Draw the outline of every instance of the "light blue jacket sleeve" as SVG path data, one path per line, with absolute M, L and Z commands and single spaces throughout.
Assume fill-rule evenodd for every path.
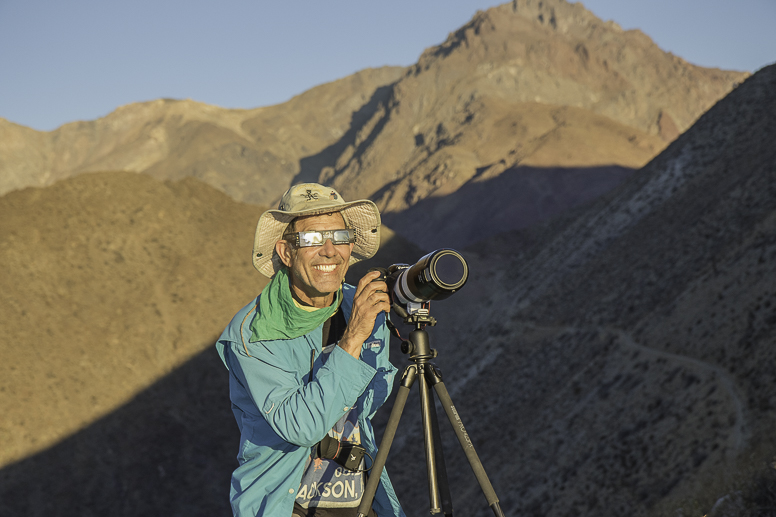
M 303 354 L 299 352 L 298 347 L 290 347 L 288 341 L 251 342 L 244 351 L 237 347 L 230 347 L 233 353 L 227 355 L 228 366 L 274 432 L 284 440 L 297 446 L 310 447 L 319 442 L 342 416 L 350 410 L 375 376 L 376 370 L 363 361 L 356 359 L 339 347 L 334 347 L 324 364 L 312 341 Z M 312 379 L 308 379 L 310 367 L 310 361 L 314 351 L 317 358 Z
M 364 344 L 361 355 L 361 361 L 375 368 L 375 374 L 370 382 L 366 391 L 359 399 L 358 404 L 359 413 L 370 419 L 389 397 L 392 392 L 396 369 L 389 360 L 389 350 L 390 334 L 385 322 L 385 317 L 381 314 L 378 318 L 373 336 Z

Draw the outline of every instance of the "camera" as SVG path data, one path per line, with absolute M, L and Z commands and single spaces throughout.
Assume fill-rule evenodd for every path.
M 422 305 L 432 300 L 441 300 L 449 297 L 464 286 L 468 278 L 468 266 L 461 254 L 454 250 L 446 248 L 442 248 L 432 252 L 419 259 L 414 265 L 404 264 L 395 264 L 386 269 L 380 268 L 373 268 L 382 272 L 380 280 L 384 280 L 387 284 L 392 301 L 392 308 L 400 316 L 405 318 L 422 310 Z
M 396 264 L 389 267 L 387 271 L 386 280 L 389 290 L 394 296 L 395 301 L 402 304 L 417 303 L 444 299 L 450 296 L 462 287 L 468 279 L 468 266 L 465 260 L 457 251 L 450 249 L 439 249 L 424 256 L 411 266 L 404 264 Z

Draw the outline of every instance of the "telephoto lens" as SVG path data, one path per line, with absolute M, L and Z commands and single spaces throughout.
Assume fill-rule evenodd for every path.
M 412 266 L 402 265 L 397 265 L 389 267 L 389 279 L 394 284 L 392 288 L 396 301 L 403 304 L 414 303 L 420 303 L 432 300 L 440 300 L 449 297 L 463 286 L 468 278 L 468 266 L 464 258 L 457 251 L 450 249 L 439 249 L 423 257 Z

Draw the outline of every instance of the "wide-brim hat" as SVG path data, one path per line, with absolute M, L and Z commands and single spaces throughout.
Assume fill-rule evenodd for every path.
M 282 196 L 278 208 L 268 210 L 261 215 L 256 228 L 253 251 L 253 265 L 261 273 L 271 278 L 284 266 L 275 250 L 275 244 L 282 238 L 288 224 L 297 217 L 323 214 L 337 212 L 341 213 L 347 226 L 355 231 L 355 241 L 349 263 L 350 265 L 373 256 L 379 248 L 381 218 L 377 207 L 371 200 L 360 200 L 347 202 L 332 188 L 315 183 L 304 183 L 293 186 Z

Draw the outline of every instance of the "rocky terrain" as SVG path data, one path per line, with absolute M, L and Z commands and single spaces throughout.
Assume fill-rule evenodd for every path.
M 365 70 L 343 79 L 316 87 L 280 105 L 246 110 L 229 110 L 188 100 L 163 99 L 123 106 L 102 119 L 67 124 L 51 132 L 43 133 L 0 119 L 0 193 L 31 186 L 44 186 L 83 172 L 120 170 L 146 173 L 159 179 L 198 178 L 238 200 L 267 206 L 289 186 L 303 156 L 318 152 L 345 133 L 352 124 L 360 122 L 359 110 L 380 98 L 382 86 L 396 80 L 404 70 L 400 66 Z
M 427 49 L 413 67 L 371 69 L 311 90 L 281 105 L 247 110 L 227 110 L 190 101 L 161 100 L 125 106 L 100 120 L 72 123 L 46 134 L 0 120 L 0 193 L 29 186 L 41 186 L 87 171 L 123 170 L 145 172 L 159 179 L 199 178 L 237 200 L 271 206 L 290 183 L 311 180 L 334 185 L 346 198 L 367 197 L 374 199 L 385 213 L 386 224 L 425 249 L 434 248 L 427 235 L 459 248 L 483 236 L 530 225 L 594 197 L 620 183 L 630 172 L 644 165 L 748 74 L 697 67 L 660 49 L 640 31 L 624 31 L 612 22 L 603 22 L 577 4 L 559 0 L 518 0 L 478 13 L 440 45 Z M 500 222 L 484 229 L 474 221 L 491 218 L 499 206 Z M 496 178 L 499 189 L 483 192 L 482 182 Z M 449 232 L 448 219 L 458 218 L 459 231 Z M 470 217 L 460 216 L 460 200 Z
M 520 212 L 522 189 L 540 193 L 547 215 L 559 213 L 558 207 L 587 200 L 604 188 L 598 181 L 610 186 L 618 180 L 615 166 L 634 169 L 642 166 L 748 74 L 699 68 L 661 50 L 641 31 L 624 31 L 612 22 L 603 22 L 582 7 L 562 0 L 517 0 L 476 14 L 468 24 L 451 34 L 443 44 L 427 50 L 396 84 L 365 127 L 349 142 L 339 142 L 344 149 L 331 169 L 323 170 L 323 178 L 345 193 L 374 198 L 385 214 L 385 223 L 422 246 L 429 234 L 445 233 L 449 217 L 460 217 L 457 203 L 446 203 L 448 196 L 463 201 L 472 221 L 491 220 L 495 206 L 512 209 L 499 225 L 475 230 L 481 236 L 536 223 L 538 211 Z M 483 195 L 481 183 L 498 177 L 497 188 Z M 565 194 L 584 181 L 591 190 L 579 189 L 573 201 Z M 571 172 L 550 178 L 533 172 L 546 170 Z M 454 246 L 470 245 L 472 238 L 449 241 Z M 463 228 L 465 234 L 475 231 L 470 223 Z M 526 181 L 523 172 L 533 177 Z
M 3 342 L 0 381 L 3 418 L 0 433 L 0 463 L 6 464 L 48 447 L 116 409 L 159 378 L 175 370 L 210 343 L 241 302 L 265 285 L 261 276 L 252 274 L 250 234 L 262 208 L 238 203 L 196 180 L 164 184 L 142 174 L 114 172 L 78 176 L 44 189 L 27 189 L 0 197 L 0 262 L 4 266 L 0 282 Z
M 507 515 L 773 515 L 776 499 L 776 439 L 776 388 L 773 371 L 776 353 L 776 148 L 772 144 L 776 130 L 776 66 L 764 68 L 729 95 L 634 177 L 584 210 L 528 232 L 506 234 L 467 255 L 476 278 L 455 297 L 437 304 L 440 325 L 431 331 L 459 411 L 493 481 Z M 451 483 L 464 515 L 491 515 L 457 445 L 447 438 Z M 416 419 L 404 429 L 392 468 L 423 475 Z M 426 486 L 415 479 L 399 476 L 400 491 L 410 506 L 427 507 Z

